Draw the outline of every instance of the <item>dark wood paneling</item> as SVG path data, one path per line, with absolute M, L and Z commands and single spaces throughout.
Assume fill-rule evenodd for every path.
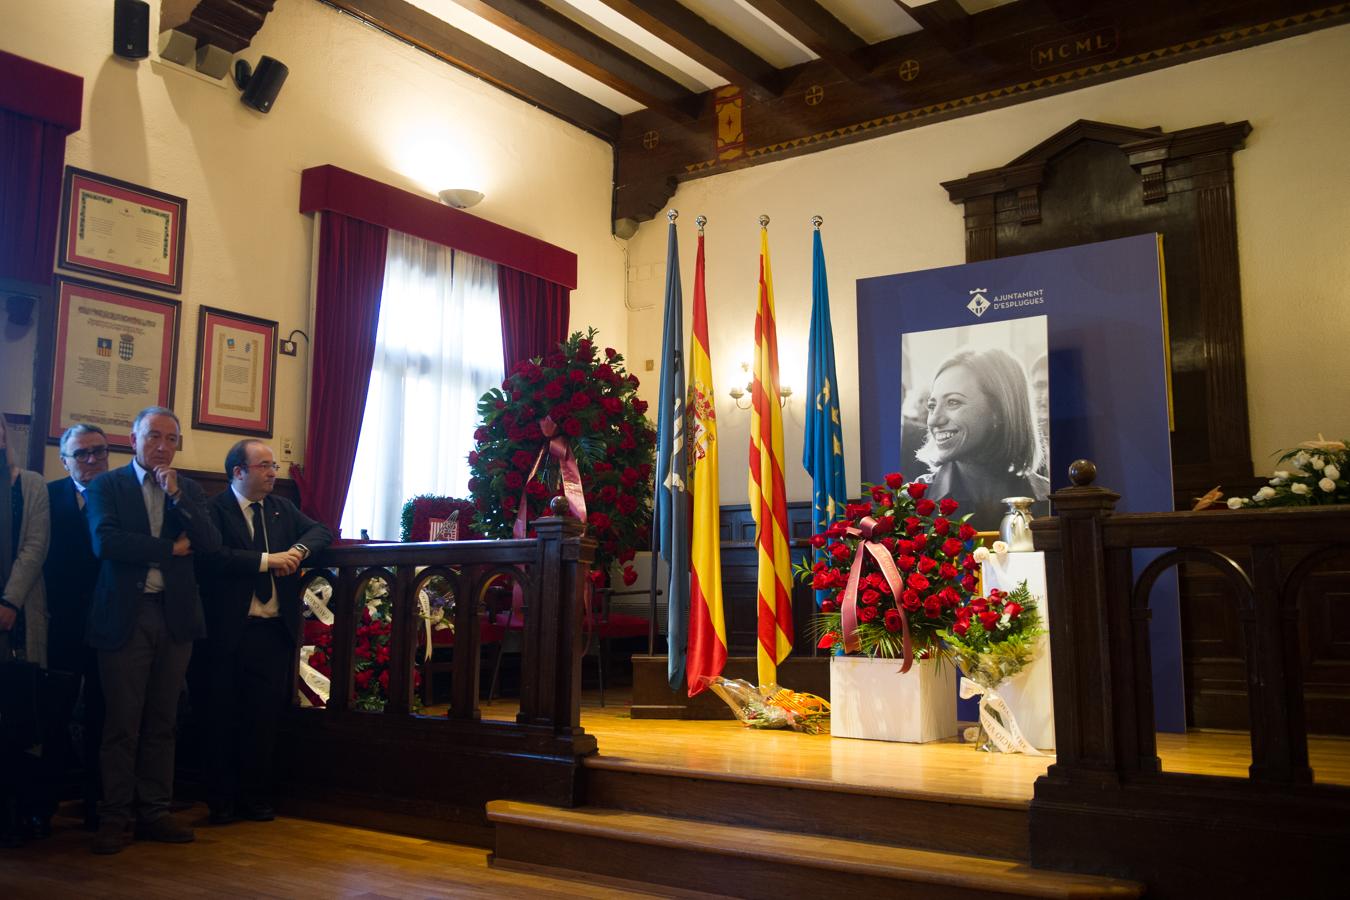
M 1113 514 L 1119 495 L 1092 485 L 1092 471 L 1075 466 L 1075 486 L 1052 494 L 1056 515 L 1032 523 L 1035 546 L 1046 553 L 1048 589 L 1056 598 L 1056 627 L 1051 631 L 1057 760 L 1036 783 L 1031 812 L 1032 865 L 1129 877 L 1149 884 L 1150 897 L 1203 897 L 1330 896 L 1344 881 L 1340 858 L 1350 838 L 1350 788 L 1317 782 L 1309 762 L 1307 733 L 1321 686 L 1308 679 L 1342 669 L 1347 640 L 1342 598 L 1350 593 L 1340 576 L 1350 565 L 1350 506 L 1204 513 Z M 1201 597 L 1188 618 L 1236 618 L 1241 642 L 1235 645 L 1218 629 L 1205 645 L 1213 660 L 1240 658 L 1250 726 L 1251 764 L 1245 779 L 1163 771 L 1156 749 L 1152 687 L 1147 583 L 1142 579 L 1181 560 L 1193 589 L 1182 597 L 1183 610 Z M 1173 548 L 1157 559 L 1137 582 L 1130 563 L 1134 548 Z M 1196 865 L 1214 859 L 1249 861 L 1233 866 Z M 1324 639 L 1308 634 L 1319 627 L 1331 633 Z M 1322 662 L 1309 665 L 1309 644 Z M 1227 572 L 1221 581 L 1208 572 Z

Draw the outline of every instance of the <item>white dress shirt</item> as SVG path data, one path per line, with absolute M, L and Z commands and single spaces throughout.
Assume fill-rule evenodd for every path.
M 275 578 L 270 578 L 272 589 L 271 598 L 265 603 L 259 600 L 255 593 L 251 598 L 249 612 L 249 617 L 274 618 L 279 615 L 279 602 L 276 587 Z M 243 496 L 233 483 L 231 489 L 240 507 L 250 538 L 253 537 L 252 501 Z M 269 552 L 261 552 L 258 573 L 268 572 Z M 267 535 L 265 509 L 264 504 L 261 515 L 264 525 L 263 545 L 270 551 L 270 543 Z M 264 502 L 259 500 L 259 505 Z

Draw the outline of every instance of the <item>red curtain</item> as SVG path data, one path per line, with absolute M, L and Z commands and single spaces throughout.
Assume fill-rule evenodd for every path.
M 520 362 L 546 354 L 567 337 L 570 306 L 570 290 L 561 285 L 518 270 L 498 265 L 499 299 L 502 322 L 502 335 L 505 373 L 510 374 Z
M 305 465 L 290 468 L 299 489 L 304 513 L 327 525 L 337 536 L 346 496 L 351 482 L 374 355 L 387 245 L 388 229 L 331 212 L 321 214 L 313 344 L 313 366 Z
M 48 285 L 52 279 L 55 243 L 60 213 L 64 152 L 68 128 L 19 114 L 0 108 L 0 231 L 5 237 L 0 243 L 0 277 L 38 285 Z

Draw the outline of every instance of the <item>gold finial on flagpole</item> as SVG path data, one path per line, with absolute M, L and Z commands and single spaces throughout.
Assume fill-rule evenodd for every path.
M 708 220 L 706 216 L 702 215 L 698 215 L 695 220 L 700 235 L 704 233 L 704 228 Z
M 679 214 L 677 209 L 670 208 L 667 213 L 668 221 L 673 225 Z
M 812 224 L 816 230 L 819 230 L 823 222 L 823 218 L 819 215 L 814 215 L 811 220 Z
M 771 219 L 767 215 L 760 215 L 758 219 L 761 229 L 766 229 Z

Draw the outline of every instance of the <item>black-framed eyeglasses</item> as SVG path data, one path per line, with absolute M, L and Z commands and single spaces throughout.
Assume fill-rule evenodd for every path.
M 100 446 L 98 447 L 77 449 L 71 453 L 65 455 L 78 461 L 82 462 L 86 462 L 90 460 L 100 460 L 108 458 L 109 450 L 107 446 Z
M 265 462 L 261 463 L 246 464 L 243 468 L 259 468 L 264 470 L 269 469 L 275 472 L 279 471 L 281 465 L 274 462 L 269 463 Z

